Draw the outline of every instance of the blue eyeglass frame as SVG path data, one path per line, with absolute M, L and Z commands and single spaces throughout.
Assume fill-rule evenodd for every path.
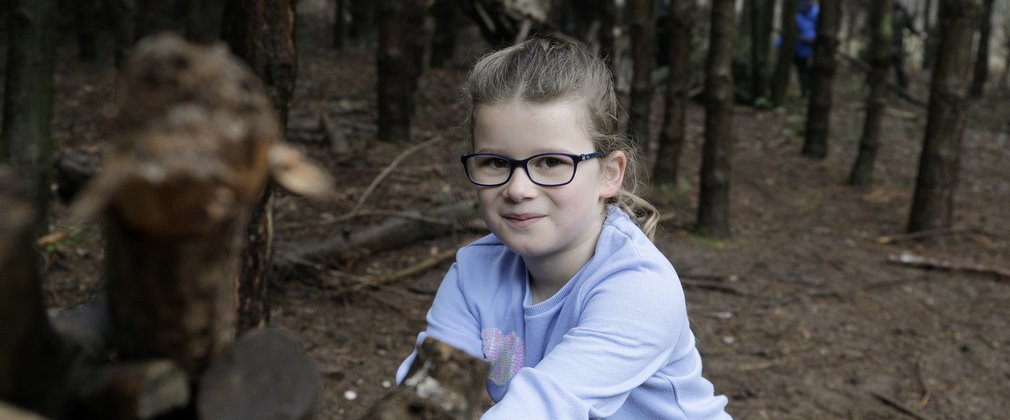
M 526 173 L 531 182 L 537 185 L 547 187 L 563 186 L 572 182 L 577 172 L 578 164 L 583 161 L 597 158 L 601 158 L 605 155 L 601 152 L 595 152 L 583 154 L 574 154 L 554 152 L 533 155 L 525 159 L 519 160 L 514 159 L 498 154 L 484 153 L 464 154 L 460 158 L 469 181 L 475 185 L 487 187 L 494 187 L 503 185 L 509 182 L 517 167 L 521 167 Z M 573 169 L 571 178 L 566 182 L 558 184 L 543 184 L 533 180 L 528 168 L 528 162 L 536 158 L 549 155 L 559 155 L 568 157 L 573 160 Z M 509 166 L 508 176 L 505 180 L 499 183 L 489 184 L 485 184 L 477 182 L 470 176 L 468 168 L 466 164 L 467 160 L 480 156 L 492 156 L 508 162 Z

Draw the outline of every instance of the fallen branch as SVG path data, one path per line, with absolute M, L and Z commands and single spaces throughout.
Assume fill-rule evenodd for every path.
M 366 210 L 348 214 L 332 220 L 325 221 L 320 225 L 326 225 L 345 222 L 354 218 L 369 217 L 379 216 L 400 218 L 416 220 L 432 224 L 448 225 L 451 226 L 455 224 L 451 220 L 429 217 L 411 212 L 387 210 Z
M 941 228 L 914 232 L 885 235 L 878 237 L 878 243 L 883 244 L 889 244 L 904 241 L 915 240 L 940 236 L 950 236 L 957 235 L 969 232 L 969 229 Z
M 438 136 L 413 146 L 405 150 L 386 166 L 374 180 L 370 184 L 362 194 L 353 208 L 350 213 L 352 215 L 356 214 L 360 209 L 366 200 L 372 193 L 379 183 L 395 169 L 403 159 L 414 154 L 418 150 L 436 143 L 443 141 L 444 137 Z
M 310 263 L 322 263 L 345 260 L 359 254 L 390 249 L 414 243 L 418 241 L 441 236 L 464 227 L 463 221 L 473 218 L 476 213 L 474 200 L 465 200 L 460 202 L 446 205 L 422 213 L 418 211 L 406 212 L 417 216 L 409 218 L 402 215 L 390 218 L 376 226 L 327 239 L 318 243 L 287 250 L 279 250 L 275 259 L 276 268 L 286 269 Z M 419 219 L 430 219 L 454 221 L 448 224 L 433 224 Z
M 885 404 L 907 415 L 920 420 L 932 420 L 931 418 L 917 412 L 917 411 L 910 408 L 898 401 L 890 397 L 874 391 L 869 391 L 870 394 Z
M 1010 270 L 1004 268 L 987 266 L 963 261 L 943 260 L 918 255 L 908 254 L 902 254 L 897 256 L 891 254 L 888 258 L 888 261 L 894 263 L 925 269 L 936 269 L 952 271 L 961 271 L 980 274 L 988 274 L 993 275 L 1002 280 L 1010 280 Z
M 392 283 L 405 278 L 412 277 L 454 257 L 456 253 L 456 249 L 452 249 L 443 251 L 421 262 L 406 268 L 389 274 L 374 276 L 358 279 L 357 282 L 334 293 L 335 296 L 339 296 L 349 293 L 357 292 L 366 288 L 376 287 Z

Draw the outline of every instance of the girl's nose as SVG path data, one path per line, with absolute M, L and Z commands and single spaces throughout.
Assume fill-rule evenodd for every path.
M 537 196 L 537 185 L 533 183 L 526 171 L 520 167 L 515 167 L 513 171 L 512 177 L 504 187 L 503 194 L 507 199 L 516 202 Z

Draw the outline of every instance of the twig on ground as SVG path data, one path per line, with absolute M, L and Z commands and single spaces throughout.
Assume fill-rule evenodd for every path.
M 878 243 L 883 244 L 890 244 L 903 241 L 916 240 L 926 238 L 941 236 L 951 236 L 966 233 L 970 230 L 967 229 L 943 228 L 939 228 L 908 233 L 904 233 L 885 235 L 878 237 Z
M 916 362 L 916 373 L 918 381 L 922 390 L 922 395 L 919 402 L 919 408 L 922 409 L 927 405 L 931 396 L 931 393 L 923 372 L 925 363 L 924 356 L 920 354 Z
M 358 211 L 330 220 L 322 222 L 321 225 L 326 225 L 345 222 L 354 218 L 363 217 L 379 216 L 388 217 L 393 217 L 416 220 L 433 224 L 452 226 L 456 224 L 448 220 L 426 216 L 421 214 L 403 211 L 385 210 L 369 210 L 367 211 Z
M 685 287 L 690 287 L 713 290 L 741 296 L 746 296 L 747 294 L 732 286 L 727 285 L 717 281 L 707 280 L 697 280 L 686 278 L 681 275 L 681 284 Z
M 437 136 L 428 140 L 408 148 L 405 150 L 386 166 L 374 180 L 368 186 L 359 198 L 355 206 L 350 212 L 351 216 L 359 211 L 366 200 L 382 180 L 387 176 L 398 166 L 401 161 L 414 153 L 418 150 L 444 140 L 443 136 Z
M 943 260 L 917 255 L 909 254 L 902 254 L 897 256 L 891 254 L 888 258 L 889 262 L 905 265 L 917 268 L 930 269 L 937 269 L 953 271 L 961 271 L 980 274 L 990 274 L 1002 280 L 1010 280 L 1010 270 L 998 267 L 991 267 L 963 261 Z
M 412 277 L 433 267 L 455 256 L 457 249 L 452 249 L 443 251 L 431 257 L 416 264 L 398 271 L 389 274 L 357 278 L 355 283 L 333 293 L 334 297 L 359 291 L 368 288 L 390 284 L 405 278 Z
M 920 420 L 932 420 L 932 418 L 924 415 L 896 400 L 890 397 L 874 391 L 869 391 L 869 393 L 882 402 L 891 407 L 907 415 Z

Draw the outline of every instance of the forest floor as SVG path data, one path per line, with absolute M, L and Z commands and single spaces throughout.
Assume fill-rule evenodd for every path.
M 861 136 L 865 92 L 862 76 L 843 64 L 837 80 L 829 158 L 815 161 L 800 156 L 805 105 L 796 99 L 777 111 L 738 106 L 734 115 L 735 149 L 732 163 L 731 240 L 717 241 L 690 233 L 695 214 L 704 115 L 697 103 L 689 109 L 689 135 L 681 165 L 681 184 L 675 189 L 647 194 L 667 217 L 655 240 L 685 281 L 689 313 L 705 365 L 704 374 L 729 401 L 728 412 L 740 419 L 901 418 L 958 419 L 1004 419 L 1010 408 L 1010 279 L 962 270 L 925 270 L 891 262 L 889 258 L 905 253 L 1010 270 L 1010 92 L 994 90 L 972 106 L 961 152 L 961 172 L 955 203 L 954 229 L 920 238 L 904 238 L 927 112 L 896 97 L 889 99 L 873 186 L 856 188 L 844 184 Z M 363 203 L 366 210 L 430 209 L 467 195 L 457 163 L 460 82 L 466 67 L 426 70 L 419 85 L 414 138 L 408 146 L 376 142 L 373 46 L 359 44 L 338 52 L 329 47 L 327 20 L 303 10 L 299 26 L 300 69 L 288 127 L 289 140 L 336 176 L 339 191 L 331 202 L 312 202 L 279 193 L 275 203 L 276 248 L 280 252 L 377 224 L 381 216 L 338 221 L 354 207 L 371 181 L 407 147 L 438 136 L 446 138 L 402 161 Z M 485 234 L 474 229 L 330 264 L 326 269 L 276 276 L 272 293 L 272 323 L 295 331 L 325 374 L 320 419 L 356 418 L 391 386 L 396 368 L 412 347 L 436 288 L 451 260 L 390 284 L 353 293 L 339 291 L 356 281 L 409 267 Z M 59 147 L 101 151 L 100 112 L 112 91 L 111 59 L 89 65 L 75 61 L 72 41 L 58 51 L 54 133 Z M 55 203 L 53 229 L 72 233 L 47 249 L 46 295 L 49 306 L 64 307 L 80 303 L 100 286 L 101 237 L 95 225 L 67 226 L 65 206 Z M 317 122 L 325 113 L 354 146 L 348 153 L 335 153 L 325 140 Z M 929 74 L 914 71 L 912 93 L 926 100 Z M 480 53 L 464 46 L 463 58 Z

